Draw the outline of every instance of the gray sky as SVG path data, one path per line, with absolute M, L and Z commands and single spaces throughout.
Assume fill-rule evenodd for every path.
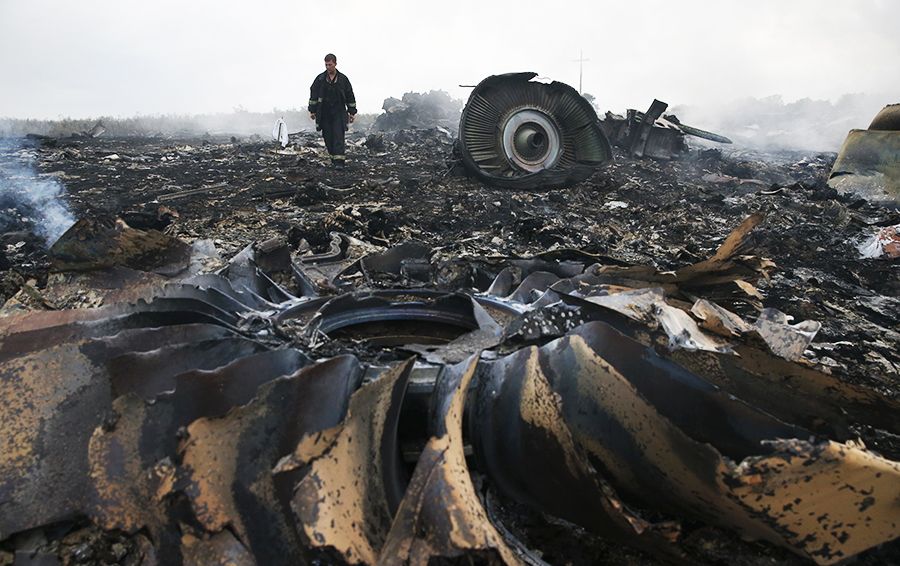
M 717 1 L 631 0 L 627 2 L 526 0 L 503 2 L 460 0 L 442 3 L 402 1 L 331 1 L 327 2 L 204 0 L 0 0 L 0 116 L 46 118 L 173 113 L 227 112 L 237 107 L 258 111 L 305 106 L 310 82 L 323 68 L 322 58 L 328 51 L 338 54 L 338 67 L 352 79 L 362 112 L 379 112 L 384 97 L 441 88 L 464 100 L 469 93 L 458 84 L 473 84 L 490 74 L 527 70 L 578 86 L 578 52 L 584 52 L 584 90 L 595 95 L 600 109 L 645 108 L 655 96 L 672 104 L 702 104 L 753 96 L 783 95 L 786 101 L 807 97 L 833 100 L 845 93 L 884 93 L 900 102 L 900 0 L 721 0 Z

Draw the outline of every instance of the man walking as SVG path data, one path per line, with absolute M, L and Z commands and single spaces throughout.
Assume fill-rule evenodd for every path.
M 348 124 L 353 122 L 357 112 L 355 96 L 349 78 L 336 69 L 336 55 L 328 53 L 324 58 L 326 71 L 317 76 L 311 86 L 308 110 L 311 119 L 315 120 L 317 129 L 322 131 L 326 146 L 335 167 L 343 167 L 346 159 L 344 135 Z

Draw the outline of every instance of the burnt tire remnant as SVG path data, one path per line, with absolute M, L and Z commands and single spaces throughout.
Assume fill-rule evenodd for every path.
M 545 83 L 533 81 L 537 74 L 528 72 L 489 76 L 475 87 L 462 113 L 459 130 L 459 140 L 462 159 L 467 169 L 484 182 L 501 187 L 519 189 L 557 188 L 586 180 L 597 168 L 613 159 L 610 145 L 599 125 L 597 116 L 589 102 L 570 86 L 559 82 Z

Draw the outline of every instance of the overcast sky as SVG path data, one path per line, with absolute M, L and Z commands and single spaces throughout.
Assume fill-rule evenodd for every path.
M 503 2 L 458 0 L 451 2 L 362 1 L 356 2 L 129 0 L 0 0 L 0 116 L 46 118 L 173 113 L 228 112 L 238 107 L 256 111 L 305 107 L 312 78 L 323 69 L 324 53 L 337 53 L 339 69 L 350 77 L 362 112 L 379 112 L 384 97 L 441 88 L 464 100 L 470 91 L 457 85 L 474 84 L 489 74 L 527 70 L 578 86 L 579 65 L 575 60 L 584 52 L 583 89 L 595 96 L 600 109 L 644 108 L 655 96 L 672 104 L 700 104 L 753 96 L 783 95 L 787 101 L 805 97 L 833 100 L 845 93 L 882 93 L 900 102 L 900 0 L 728 0 L 532 1 Z

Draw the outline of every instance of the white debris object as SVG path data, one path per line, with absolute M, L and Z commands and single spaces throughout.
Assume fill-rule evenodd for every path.
M 859 245 L 858 248 L 862 257 L 871 259 L 885 257 L 892 259 L 900 257 L 900 224 L 897 225 L 884 227 L 877 233 Z
M 279 142 L 280 142 L 282 147 L 286 147 L 289 142 L 288 133 L 288 129 L 286 124 L 283 118 L 279 118 L 274 125 L 272 134 L 274 139 Z

